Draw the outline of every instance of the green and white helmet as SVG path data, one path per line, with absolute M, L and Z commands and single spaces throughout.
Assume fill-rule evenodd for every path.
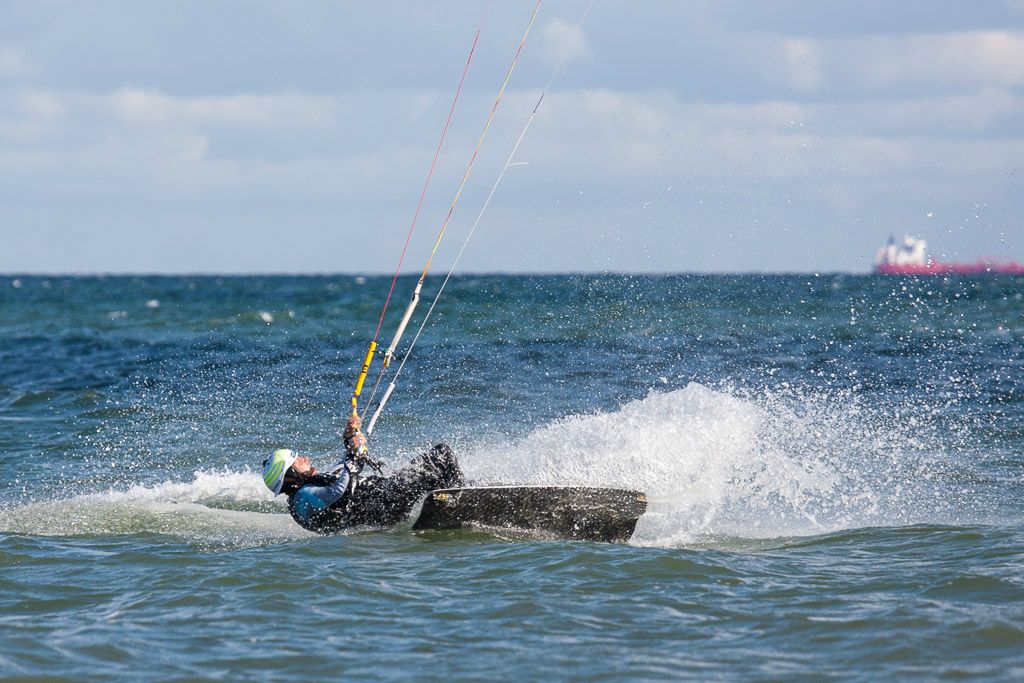
M 278 449 L 268 458 L 264 461 L 263 472 L 263 479 L 267 487 L 276 495 L 280 493 L 286 473 L 298 457 L 291 449 Z

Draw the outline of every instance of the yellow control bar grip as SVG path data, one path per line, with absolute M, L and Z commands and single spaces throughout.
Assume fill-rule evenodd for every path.
M 353 414 L 357 414 L 357 400 L 360 395 L 377 346 L 377 341 L 371 341 L 361 370 L 356 384 L 352 399 Z

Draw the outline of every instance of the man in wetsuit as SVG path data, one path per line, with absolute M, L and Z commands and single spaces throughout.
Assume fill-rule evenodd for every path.
M 438 444 L 390 477 L 380 476 L 380 463 L 368 457 L 366 440 L 358 416 L 352 416 L 347 424 L 344 435 L 347 458 L 326 473 L 318 472 L 309 459 L 288 449 L 279 449 L 263 462 L 263 479 L 274 494 L 285 493 L 288 497 L 289 512 L 300 525 L 312 531 L 326 534 L 357 526 L 387 527 L 396 525 L 406 518 L 422 496 L 431 490 L 463 486 L 463 475 L 455 456 L 446 444 Z M 369 464 L 379 474 L 360 478 L 359 474 L 364 464 Z

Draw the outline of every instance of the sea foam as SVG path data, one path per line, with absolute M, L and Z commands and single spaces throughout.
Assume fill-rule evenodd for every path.
M 660 546 L 699 543 L 724 537 L 753 539 L 818 534 L 865 526 L 963 522 L 970 512 L 969 496 L 945 483 L 953 468 L 926 406 L 864 407 L 853 392 L 810 392 L 786 386 L 760 394 L 691 384 L 680 390 L 652 393 L 610 412 L 570 416 L 539 427 L 520 440 L 484 444 L 464 459 L 469 477 L 484 482 L 628 487 L 646 492 L 650 504 L 633 541 Z
M 275 501 L 257 473 L 224 471 L 216 472 L 198 471 L 190 482 L 167 481 L 147 486 L 140 485 L 72 496 L 68 498 L 15 505 L 0 511 L 0 532 L 65 536 L 158 533 L 206 546 L 244 547 L 291 540 L 311 535 L 293 522 L 281 500 Z

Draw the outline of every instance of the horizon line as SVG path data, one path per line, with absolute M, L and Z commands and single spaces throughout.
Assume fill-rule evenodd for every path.
M 394 272 L 376 271 L 20 271 L 0 272 L 0 278 L 81 277 L 245 277 L 364 277 L 370 278 L 394 277 Z M 518 271 L 495 270 L 491 271 L 469 271 L 453 273 L 451 277 L 510 276 L 557 276 L 580 275 L 655 276 L 686 275 L 794 275 L 819 277 L 829 275 L 875 275 L 873 271 L 813 270 L 805 271 L 783 270 L 776 271 L 728 270 L 715 271 L 711 270 L 648 271 L 611 270 Z M 418 277 L 419 271 L 400 272 L 399 277 Z

